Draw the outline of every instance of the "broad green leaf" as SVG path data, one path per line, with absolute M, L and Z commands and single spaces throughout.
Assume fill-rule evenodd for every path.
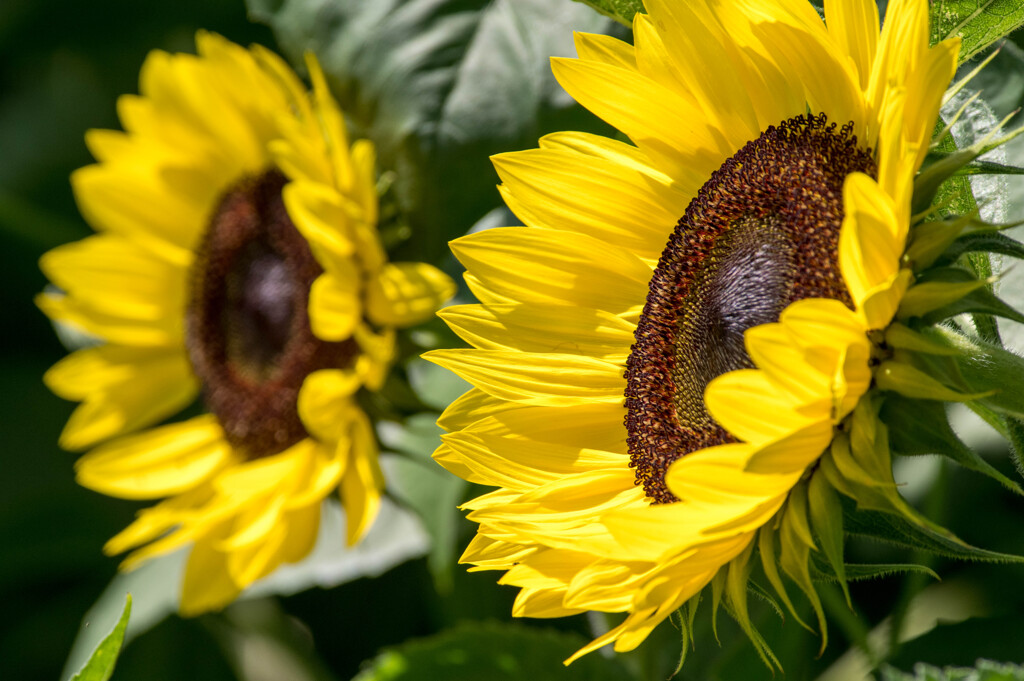
M 945 456 L 964 467 L 991 477 L 1018 494 L 1024 494 L 1020 487 L 996 469 L 960 439 L 950 426 L 944 404 L 935 401 L 910 399 L 894 394 L 887 397 L 881 412 L 882 420 L 890 425 L 890 445 L 895 453 L 910 456 L 936 454 Z
M 634 678 L 617 658 L 605 658 L 599 655 L 587 655 L 565 668 L 561 662 L 589 641 L 577 635 L 519 625 L 489 623 L 467 623 L 432 637 L 410 641 L 389 649 L 367 662 L 353 681 L 552 681 L 560 680 L 601 681 L 625 681 Z
M 628 27 L 632 27 L 632 22 L 635 15 L 645 11 L 642 0 L 575 0 L 591 7 L 602 14 L 611 18 Z
M 420 400 L 429 406 L 442 411 L 453 401 L 472 387 L 469 383 L 454 373 L 448 370 L 416 357 L 406 367 L 410 385 Z
M 962 40 L 960 55 L 960 62 L 967 61 L 998 40 L 1006 36 L 1024 23 L 1024 6 L 1017 0 L 933 0 L 930 4 L 931 41 L 933 44 L 949 37 L 960 36 Z
M 1004 664 L 983 659 L 978 661 L 974 668 L 948 667 L 942 669 L 922 663 L 915 664 L 913 674 L 905 673 L 893 667 L 887 666 L 882 668 L 881 681 L 1024 681 L 1024 668 L 1016 664 Z
M 123 643 L 131 611 L 132 598 L 129 592 L 126 597 L 123 611 L 117 623 L 113 629 L 96 648 L 85 665 L 72 679 L 72 681 L 107 681 L 112 674 Z
M 388 422 L 378 423 L 378 434 L 385 447 L 401 452 L 407 456 L 382 454 L 381 463 L 386 475 L 389 492 L 418 515 L 431 539 L 431 547 L 428 557 L 428 565 L 438 588 L 443 591 L 450 590 L 457 549 L 456 543 L 459 525 L 464 522 L 456 506 L 463 500 L 468 483 L 444 470 L 431 459 L 431 454 L 440 443 L 441 430 L 435 423 L 437 415 L 432 412 L 412 416 L 403 424 Z
M 377 146 L 380 169 L 394 171 L 393 197 L 413 230 L 397 256 L 437 262 L 448 256 L 446 241 L 464 233 L 479 218 L 501 202 L 489 156 L 497 153 L 536 147 L 539 136 L 558 130 L 610 131 L 608 127 L 573 102 L 555 82 L 549 63 L 551 56 L 574 56 L 573 31 L 608 32 L 615 24 L 581 4 L 535 0 L 247 0 L 251 18 L 269 24 L 293 63 L 300 64 L 305 51 L 315 52 L 350 123 Z

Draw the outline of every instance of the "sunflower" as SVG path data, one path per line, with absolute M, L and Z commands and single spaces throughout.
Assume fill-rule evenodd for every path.
M 747 587 L 756 554 L 777 596 L 793 611 L 781 574 L 787 575 L 812 601 L 825 645 L 823 612 L 812 581 L 825 565 L 845 587 L 842 496 L 928 529 L 932 527 L 901 500 L 893 482 L 886 426 L 878 414 L 886 395 L 946 400 L 973 398 L 946 386 L 915 359 L 920 355 L 952 353 L 926 324 L 927 314 L 986 283 L 926 282 L 929 266 L 969 221 L 924 220 L 916 206 L 965 159 L 935 164 L 932 175 L 919 172 L 930 150 L 940 106 L 957 64 L 959 37 L 930 47 L 927 0 L 891 0 L 882 30 L 874 0 L 826 0 L 824 21 L 804 0 L 754 0 L 736 2 L 647 0 L 633 23 L 634 46 L 603 35 L 576 35 L 576 59 L 552 59 L 555 76 L 576 100 L 623 133 L 632 143 L 576 132 L 551 133 L 533 150 L 494 156 L 503 199 L 526 226 L 491 229 L 455 240 L 452 249 L 467 271 L 464 279 L 480 303 L 446 308 L 439 314 L 471 348 L 433 351 L 424 356 L 474 385 L 438 421 L 448 433 L 433 457 L 448 470 L 470 481 L 498 488 L 465 504 L 479 531 L 461 559 L 479 569 L 505 571 L 500 583 L 519 586 L 515 616 L 556 617 L 588 611 L 625 613 L 624 620 L 568 660 L 613 642 L 617 651 L 633 650 L 660 621 L 678 612 L 684 635 L 704 587 L 711 586 L 713 608 L 727 607 L 769 665 L 777 664 L 747 613 Z
M 135 548 L 123 568 L 191 544 L 179 608 L 188 615 L 224 606 L 249 584 L 309 554 L 318 532 L 321 502 L 337 488 L 347 513 L 347 542 L 358 542 L 376 517 L 383 485 L 372 424 L 355 399 L 358 390 L 379 390 L 395 354 L 395 329 L 422 321 L 454 292 L 450 278 L 428 264 L 388 262 L 377 232 L 378 205 L 374 147 L 366 140 L 349 143 L 344 121 L 315 59 L 306 58 L 314 89 L 309 92 L 281 59 L 259 45 L 246 49 L 208 32 L 196 35 L 198 55 L 151 52 L 140 71 L 140 95 L 120 97 L 117 110 L 125 131 L 91 130 L 85 139 L 98 162 L 74 172 L 71 182 L 82 214 L 99 233 L 45 253 L 40 267 L 59 290 L 38 296 L 38 305 L 51 319 L 89 334 L 97 342 L 62 359 L 44 377 L 57 395 L 80 402 L 59 441 L 68 450 L 92 449 L 75 464 L 81 485 L 116 498 L 165 500 L 139 512 L 136 520 L 104 546 L 111 555 Z M 206 414 L 158 426 L 202 395 Z

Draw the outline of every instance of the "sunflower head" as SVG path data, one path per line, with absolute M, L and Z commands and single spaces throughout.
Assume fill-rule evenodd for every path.
M 98 162 L 77 171 L 71 178 L 79 208 L 98 234 L 46 253 L 40 266 L 59 290 L 38 297 L 44 313 L 93 337 L 97 345 L 74 352 L 47 372 L 46 383 L 60 396 L 80 402 L 60 438 L 67 449 L 92 449 L 76 465 L 79 482 L 102 493 L 134 499 L 166 498 L 107 543 L 111 554 L 135 548 L 125 566 L 192 543 L 182 594 L 181 611 L 192 613 L 223 606 L 248 584 L 308 554 L 317 536 L 321 501 L 338 488 L 347 513 L 349 542 L 358 541 L 375 518 L 383 485 L 371 423 L 357 401 L 359 390 L 379 390 L 395 355 L 395 329 L 425 320 L 454 290 L 446 275 L 423 263 L 388 263 L 377 233 L 378 203 L 373 145 L 363 139 L 350 144 L 346 125 L 315 59 L 306 57 L 314 88 L 309 92 L 285 63 L 262 47 L 243 48 L 210 33 L 197 34 L 198 55 L 151 53 L 142 68 L 139 96 L 122 96 L 117 107 L 125 131 L 90 131 L 86 140 Z M 168 425 L 157 425 L 199 397 L 208 413 Z
M 747 591 L 756 557 L 775 596 L 799 618 L 787 591 L 794 583 L 813 605 L 825 645 L 825 621 L 815 582 L 836 579 L 845 587 L 844 518 L 881 513 L 892 538 L 918 546 L 954 541 L 902 501 L 892 476 L 889 415 L 900 400 L 977 400 L 993 394 L 954 386 L 966 379 L 960 346 L 978 347 L 978 341 L 934 326 L 954 313 L 972 311 L 964 296 L 987 285 L 974 274 L 937 272 L 930 265 L 957 259 L 951 243 L 971 219 L 941 218 L 928 209 L 937 186 L 983 148 L 939 158 L 930 149 L 942 98 L 957 65 L 958 37 L 930 46 L 926 0 L 890 1 L 883 30 L 873 1 L 827 2 L 824 21 L 807 2 L 648 1 L 633 22 L 633 46 L 606 36 L 576 35 L 577 59 L 553 59 L 554 74 L 574 98 L 627 136 L 629 143 L 570 131 L 541 138 L 540 148 L 494 157 L 504 199 L 526 226 L 492 229 L 452 242 L 478 304 L 447 308 L 440 315 L 472 348 L 430 352 L 426 357 L 466 378 L 474 387 L 448 408 L 439 424 L 448 431 L 434 458 L 450 472 L 497 489 L 465 504 L 480 529 L 461 559 L 479 569 L 502 570 L 502 583 L 520 587 L 513 614 L 549 618 L 592 610 L 624 614 L 619 623 L 569 660 L 613 641 L 617 650 L 631 650 L 673 612 L 686 640 L 703 590 L 735 617 L 769 667 L 778 664 L 748 616 Z M 857 577 L 883 573 L 858 565 Z

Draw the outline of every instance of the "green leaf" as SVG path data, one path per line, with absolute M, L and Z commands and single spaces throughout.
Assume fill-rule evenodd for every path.
M 899 515 L 870 510 L 854 510 L 854 504 L 843 498 L 844 522 L 847 532 L 887 543 L 912 549 L 918 549 L 939 555 L 964 560 L 1024 563 L 1024 557 L 981 549 L 968 544 L 951 533 L 910 521 Z
M 413 230 L 398 255 L 437 263 L 449 257 L 446 241 L 462 234 L 479 218 L 501 202 L 489 156 L 512 150 L 536 147 L 538 138 L 549 132 L 566 129 L 608 133 L 610 129 L 567 97 L 551 75 L 551 56 L 574 56 L 573 30 L 596 33 L 609 32 L 615 24 L 580 4 L 537 0 L 247 0 L 250 16 L 271 26 L 286 54 L 298 65 L 304 52 L 311 49 L 319 58 L 342 108 L 358 136 L 366 136 L 376 144 L 380 169 L 394 171 L 394 200 Z
M 925 575 L 937 580 L 939 576 L 927 566 L 910 563 L 890 563 L 868 564 L 846 563 L 844 569 L 847 581 L 860 581 L 884 578 L 899 574 L 915 573 Z M 811 569 L 812 580 L 827 582 L 838 582 L 838 577 L 829 564 L 822 560 L 818 554 L 812 554 Z
M 389 492 L 418 515 L 431 539 L 431 547 L 428 557 L 428 564 L 438 589 L 445 593 L 452 587 L 452 570 L 455 564 L 458 527 L 463 521 L 457 507 L 464 497 L 468 483 L 444 470 L 431 459 L 431 454 L 440 443 L 441 429 L 435 424 L 437 414 L 425 413 L 412 416 L 403 424 L 384 422 L 377 426 L 382 443 L 387 447 L 402 452 L 408 456 L 381 454 L 381 465 L 385 471 Z
M 945 456 L 964 467 L 991 477 L 1017 494 L 1024 494 L 1024 490 L 992 466 L 958 437 L 949 424 L 944 404 L 928 400 L 916 400 L 892 394 L 886 399 L 881 412 L 882 420 L 890 425 L 890 445 L 895 453 L 910 456 L 935 454 Z
M 1011 166 L 995 162 L 975 160 L 962 167 L 957 174 L 964 175 L 993 174 L 996 175 L 1024 175 L 1024 168 L 1015 166 Z
M 131 611 L 132 598 L 129 592 L 126 596 L 125 604 L 119 620 L 113 629 L 96 648 L 82 669 L 70 681 L 107 681 L 113 673 L 124 639 Z
M 1014 664 L 1004 664 L 983 659 L 978 661 L 975 668 L 949 667 L 942 669 L 922 663 L 915 664 L 913 674 L 908 674 L 888 665 L 882 668 L 881 681 L 1024 681 L 1024 667 Z
M 367 663 L 353 681 L 517 681 L 553 681 L 557 680 L 620 681 L 634 678 L 618 659 L 591 654 L 566 667 L 561 663 L 589 641 L 577 635 L 518 625 L 491 623 L 466 623 L 433 637 L 409 641 L 385 651 Z
M 632 22 L 635 15 L 645 11 L 642 0 L 575 0 L 591 7 L 602 14 L 611 18 L 628 27 L 632 27 Z
M 958 35 L 963 39 L 959 59 L 961 63 L 970 59 L 990 45 L 1009 34 L 1024 23 L 1024 8 L 1018 0 L 934 0 L 930 5 L 931 42 L 934 44 L 946 38 Z

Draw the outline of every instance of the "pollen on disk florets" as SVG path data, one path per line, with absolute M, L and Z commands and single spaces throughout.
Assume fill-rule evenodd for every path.
M 656 504 L 678 501 L 665 484 L 664 475 L 670 464 L 691 451 L 736 441 L 709 416 L 702 399 L 707 383 L 727 371 L 752 367 L 742 339 L 747 328 L 776 321 L 786 305 L 804 298 L 824 296 L 852 305 L 838 267 L 838 240 L 843 217 L 842 188 L 847 174 L 859 171 L 873 176 L 877 173 L 872 151 L 859 147 L 851 125 L 838 128 L 823 115 L 797 116 L 768 129 L 725 162 L 699 191 L 672 233 L 650 282 L 648 295 L 627 363 L 626 416 L 630 465 L 636 469 L 636 482 Z
M 211 220 L 193 268 L 191 293 L 186 318 L 186 336 L 190 359 L 201 382 L 206 406 L 216 415 L 230 444 L 252 458 L 278 453 L 308 436 L 297 411 L 298 393 L 306 377 L 315 370 L 349 365 L 357 350 L 354 341 L 326 342 L 316 337 L 309 328 L 308 305 L 310 286 L 323 271 L 288 215 L 280 193 L 287 179 L 274 169 L 254 178 L 247 178 L 225 192 Z

